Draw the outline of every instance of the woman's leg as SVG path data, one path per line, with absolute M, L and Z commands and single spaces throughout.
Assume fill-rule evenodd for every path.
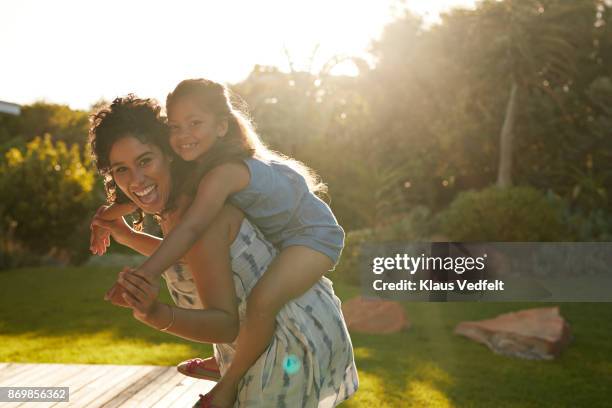
M 313 286 L 323 275 L 333 267 L 333 261 L 326 255 L 305 246 L 290 246 L 281 251 L 251 291 L 247 300 L 246 319 L 241 326 L 237 341 L 236 353 L 230 367 L 221 380 L 212 391 L 213 403 L 221 407 L 230 407 L 234 402 L 239 381 L 267 348 L 274 334 L 276 317 L 281 308 L 291 300 L 300 296 Z

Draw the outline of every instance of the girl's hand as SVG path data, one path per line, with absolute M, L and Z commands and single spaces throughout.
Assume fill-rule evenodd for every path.
M 90 250 L 93 254 L 101 256 L 106 252 L 106 250 L 110 245 L 110 237 L 111 235 L 110 230 L 92 224 L 90 228 L 91 229 L 90 238 Z
M 106 252 L 106 248 L 110 245 L 110 231 L 107 229 L 94 224 L 94 220 L 99 217 L 102 212 L 108 207 L 104 205 L 99 207 L 94 216 L 90 225 L 90 250 L 93 254 L 102 255 Z
M 131 308 L 129 304 L 125 300 L 123 296 L 125 294 L 125 290 L 119 283 L 115 283 L 104 296 L 104 300 L 109 301 L 114 305 L 127 308 Z
M 159 285 L 156 281 L 144 275 L 140 271 L 128 268 L 124 268 L 119 275 L 118 284 L 122 286 L 125 290 L 122 296 L 129 307 L 133 309 L 133 314 L 136 319 L 144 321 L 151 315 L 160 304 L 157 299 L 159 294 Z
M 127 241 L 129 237 L 133 232 L 132 230 L 122 217 L 113 221 L 107 221 L 96 215 L 93 219 L 91 223 L 92 234 L 91 235 L 92 245 L 94 239 L 98 237 L 93 229 L 98 228 L 104 232 L 101 234 L 108 234 L 106 238 L 102 235 L 102 245 L 104 245 L 104 253 L 110 244 L 110 234 L 118 243 L 123 243 Z

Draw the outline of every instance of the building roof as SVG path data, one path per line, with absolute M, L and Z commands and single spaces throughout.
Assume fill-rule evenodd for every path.
M 15 115 L 19 115 L 21 111 L 21 106 L 17 104 L 3 101 L 0 101 L 0 113 L 5 113 Z

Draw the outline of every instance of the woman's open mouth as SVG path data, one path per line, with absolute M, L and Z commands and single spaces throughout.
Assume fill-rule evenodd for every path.
M 132 190 L 133 194 L 144 204 L 149 204 L 155 201 L 158 196 L 157 191 L 157 185 L 153 184 L 139 190 Z

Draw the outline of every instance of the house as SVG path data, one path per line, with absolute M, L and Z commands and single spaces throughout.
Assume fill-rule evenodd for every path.
M 19 115 L 21 111 L 21 109 L 20 105 L 8 102 L 0 101 L 0 113 L 4 113 L 14 115 Z

